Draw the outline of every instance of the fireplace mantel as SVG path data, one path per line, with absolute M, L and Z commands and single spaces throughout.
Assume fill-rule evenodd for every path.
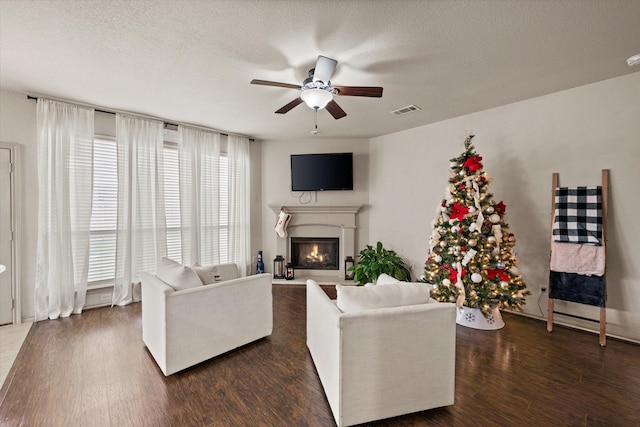
M 277 214 L 284 208 L 288 213 L 292 214 L 350 214 L 355 215 L 362 207 L 362 205 L 293 205 L 289 206 L 285 205 L 269 205 L 273 212 Z
M 356 220 L 356 215 L 363 206 L 350 204 L 340 205 L 319 205 L 315 204 L 303 205 L 280 205 L 270 204 L 269 208 L 274 212 L 276 220 L 282 208 L 291 215 L 291 219 L 287 227 L 288 237 L 280 238 L 274 231 L 274 239 L 276 239 L 276 254 L 283 255 L 288 263 L 291 258 L 289 236 L 298 237 L 338 237 L 340 241 L 339 247 L 340 270 L 335 272 L 336 278 L 344 277 L 344 259 L 348 256 L 354 257 L 357 252 L 355 235 L 357 227 Z M 327 270 L 304 270 L 303 274 L 311 276 L 318 275 L 327 275 Z M 302 274 L 302 271 L 296 271 L 296 275 Z

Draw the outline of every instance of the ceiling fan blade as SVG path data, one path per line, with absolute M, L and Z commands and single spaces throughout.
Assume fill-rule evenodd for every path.
M 286 113 L 304 101 L 299 97 L 298 97 L 275 112 L 275 113 L 280 114 L 284 114 Z
M 320 55 L 317 60 L 314 71 L 313 82 L 320 81 L 328 85 L 330 80 L 337 65 L 337 61 L 333 59 Z
M 350 86 L 333 86 L 333 88 L 338 89 L 337 95 L 346 96 L 352 96 L 375 97 L 382 97 L 383 88 L 381 87 Z
M 333 100 L 332 100 L 326 105 L 326 109 L 336 120 L 346 116 L 347 115 L 345 111 Z
M 250 82 L 252 84 L 271 86 L 272 86 L 295 89 L 302 89 L 299 85 L 284 83 L 255 79 Z

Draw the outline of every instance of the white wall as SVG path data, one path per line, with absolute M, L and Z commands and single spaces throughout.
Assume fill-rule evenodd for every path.
M 272 262 L 276 255 L 276 242 L 277 236 L 274 230 L 276 216 L 268 205 L 283 205 L 287 206 L 305 203 L 321 205 L 359 204 L 363 205 L 356 218 L 357 231 L 356 237 L 357 252 L 368 243 L 369 225 L 369 210 L 368 206 L 369 184 L 369 144 L 367 139 L 330 140 L 319 138 L 313 138 L 306 140 L 271 140 L 261 141 L 262 161 L 262 248 L 264 256 L 266 271 L 271 272 L 273 268 Z M 290 154 L 329 153 L 334 152 L 354 152 L 354 191 L 347 191 L 291 192 L 290 159 Z
M 21 215 L 18 233 L 20 241 L 20 281 L 21 315 L 23 320 L 34 318 L 34 299 L 35 265 L 37 242 L 38 188 L 37 175 L 37 139 L 36 102 L 27 100 L 26 95 L 14 92 L 0 91 L 0 141 L 7 143 L 16 143 L 21 145 L 20 185 Z
M 640 342 L 640 258 L 635 250 L 640 239 L 640 190 L 640 72 L 625 76 L 377 138 L 370 140 L 370 241 L 380 240 L 415 266 L 414 275 L 420 277 L 427 253 L 432 221 L 447 184 L 449 160 L 464 152 L 463 141 L 468 131 L 475 134 L 474 143 L 478 154 L 483 156 L 484 168 L 494 179 L 490 186 L 495 202 L 503 200 L 507 206 L 506 220 L 517 239 L 515 249 L 525 281 L 533 294 L 527 299 L 526 314 L 546 318 L 547 294 L 541 296 L 540 288 L 548 285 L 552 172 L 558 172 L 561 186 L 600 185 L 602 169 L 610 169 L 610 180 L 607 259 L 608 317 L 608 333 Z M 556 301 L 556 310 L 598 319 L 598 308 Z M 557 316 L 555 320 L 596 331 L 597 323 Z

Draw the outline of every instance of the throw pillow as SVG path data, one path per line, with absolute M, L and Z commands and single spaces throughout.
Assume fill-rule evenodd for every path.
M 162 257 L 158 264 L 156 276 L 176 291 L 195 287 L 202 286 L 202 282 L 194 270 L 187 266 L 183 266 L 175 261 L 165 257 Z
M 428 285 L 420 283 L 406 283 L 401 282 L 382 286 L 375 286 L 367 287 L 343 285 L 336 285 L 337 297 L 336 302 L 339 309 L 343 312 L 353 312 L 370 309 L 393 307 L 426 303 L 429 301 L 430 289 Z
M 376 285 L 384 285 L 400 283 L 401 282 L 397 279 L 384 273 L 378 277 L 376 281 Z
M 196 273 L 202 282 L 203 285 L 212 284 L 221 281 L 221 277 L 219 272 L 217 266 L 211 265 L 213 266 L 202 266 L 197 263 L 192 266 L 192 268 Z
M 223 264 L 216 265 L 220 276 L 220 280 L 223 281 L 235 279 L 240 277 L 239 270 L 237 265 L 233 263 L 229 263 Z

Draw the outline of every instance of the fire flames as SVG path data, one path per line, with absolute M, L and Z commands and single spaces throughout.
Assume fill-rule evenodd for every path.
M 306 260 L 313 263 L 319 263 L 324 262 L 324 254 L 322 254 L 318 253 L 318 246 L 317 244 L 313 244 L 312 249 L 306 256 Z

